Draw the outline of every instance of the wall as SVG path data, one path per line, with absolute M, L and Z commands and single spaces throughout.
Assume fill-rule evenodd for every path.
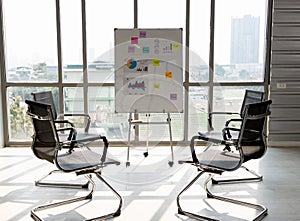
M 3 120 L 2 105 L 2 101 L 3 97 L 1 93 L 1 89 L 0 92 L 0 96 L 1 94 L 0 99 L 0 126 L 1 124 L 0 133 L 0 148 L 4 147 L 4 139 L 3 128 L 4 128 L 3 124 Z M 1 74 L 0 77 L 0 88 L 2 88 L 1 78 Z
M 269 127 L 269 144 L 275 146 L 299 146 L 300 142 L 300 60 L 300 0 L 274 0 L 272 35 L 271 50 L 271 74 L 270 97 L 273 101 Z

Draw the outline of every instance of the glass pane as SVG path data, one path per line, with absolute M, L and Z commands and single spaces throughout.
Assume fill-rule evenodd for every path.
M 96 62 L 96 61 L 93 63 L 88 65 L 88 82 L 93 83 L 101 82 L 102 83 L 110 83 L 114 82 L 114 64 L 109 62 Z
M 222 0 L 216 0 L 215 35 L 215 70 L 214 81 L 221 82 L 262 82 L 264 79 L 263 71 L 264 49 L 265 22 L 266 10 L 266 1 L 256 0 L 247 0 L 243 1 L 237 0 L 226 1 Z
M 86 11 L 87 45 L 88 73 L 88 82 L 96 83 L 97 82 L 110 83 L 114 81 L 113 63 L 114 59 L 113 49 L 114 45 L 114 28 L 129 28 L 133 26 L 133 0 L 120 0 L 106 1 L 105 4 L 101 1 L 95 0 L 88 0 L 86 3 Z M 126 16 L 119 16 L 124 14 L 125 12 Z
M 111 139 L 116 140 L 127 141 L 128 137 L 128 121 L 129 113 L 115 113 L 115 108 L 114 103 L 115 99 L 114 94 L 114 87 L 89 87 L 89 112 L 92 119 L 92 127 L 96 128 L 99 133 L 105 135 Z M 169 141 L 169 130 L 167 124 L 163 125 L 152 125 L 148 127 L 149 139 L 151 141 Z M 171 123 L 173 140 L 183 140 L 183 114 L 177 113 L 171 113 Z M 150 114 L 149 121 L 162 122 L 166 122 L 167 116 L 166 114 Z M 144 125 L 139 127 L 140 136 L 139 140 L 145 141 L 147 133 L 147 127 L 148 126 Z M 146 114 L 140 114 L 139 117 L 144 121 L 146 121 Z M 134 139 L 134 130 L 132 129 L 131 139 Z
M 207 127 L 208 107 L 208 87 L 203 87 L 199 86 L 197 87 L 190 87 L 189 90 L 189 122 L 188 135 L 189 139 L 190 139 L 199 132 L 201 131 L 203 132 L 207 131 Z
M 139 125 L 139 136 L 140 136 L 139 140 L 142 141 L 147 141 L 147 136 L 149 141 L 158 141 L 156 142 L 165 141 L 170 141 L 170 137 L 169 128 L 168 124 L 165 124 L 167 121 L 167 117 L 168 117 L 167 113 L 151 113 L 148 119 L 149 122 L 159 122 L 164 124 L 156 124 L 143 125 Z M 170 113 L 171 122 L 172 138 L 173 141 L 178 141 L 183 140 L 184 128 L 183 122 L 183 117 L 184 117 L 182 113 Z M 147 123 L 147 118 L 146 114 L 139 114 L 139 119 Z M 134 130 L 131 130 L 132 134 L 131 135 L 132 139 L 134 139 Z
M 184 43 L 185 31 L 185 15 L 186 1 L 182 0 L 166 0 L 162 1 L 158 0 L 146 0 L 138 2 L 138 23 L 139 21 L 138 28 L 183 28 L 183 41 Z M 149 133 L 149 141 L 170 141 L 168 125 L 166 124 L 161 125 L 149 125 L 148 132 L 147 131 L 147 125 L 141 125 L 139 128 L 139 133 L 140 135 L 139 140 L 143 141 L 147 140 L 147 133 Z M 179 113 L 171 113 L 171 123 L 173 140 L 183 140 L 183 114 Z M 166 114 L 150 114 L 150 121 L 166 122 L 167 116 Z M 145 114 L 140 114 L 141 119 L 146 120 Z
M 221 87 L 214 87 L 213 110 L 215 112 L 228 112 L 237 113 L 239 114 L 229 115 L 214 115 L 212 119 L 213 119 L 212 123 L 215 130 L 216 131 L 220 131 L 224 128 L 225 122 L 226 120 L 234 118 L 239 118 L 239 115 L 244 96 L 246 88 L 247 89 L 260 91 L 264 90 L 262 86 L 253 86 L 241 87 L 243 86 L 235 87 L 223 87 L 219 86 Z
M 49 88 L 27 87 L 7 87 L 8 101 L 8 123 L 9 135 L 10 141 L 30 141 L 33 133 L 32 126 L 30 119 L 26 114 L 27 106 L 24 101 L 27 99 L 33 100 L 32 99 L 31 93 L 36 91 L 51 90 L 53 94 L 56 104 L 58 102 L 57 98 L 58 98 L 58 88 Z
M 115 95 L 114 94 L 114 87 L 89 87 L 88 93 L 89 97 L 89 113 L 92 119 L 92 127 L 97 129 L 95 130 L 102 135 L 109 137 L 110 140 L 123 140 L 121 141 L 127 140 L 128 132 L 128 114 L 115 113 L 114 108 Z
M 182 42 L 183 54 L 185 51 L 185 39 L 184 41 L 185 33 L 185 20 L 186 22 L 185 13 L 185 6 L 186 0 L 163 0 L 165 1 L 157 0 L 144 0 L 138 2 L 138 14 L 139 28 L 183 28 L 182 37 Z M 184 54 L 183 56 L 184 59 Z
M 57 82 L 58 78 L 56 33 L 55 6 L 55 1 L 51 0 L 46 0 L 42 1 L 38 0 L 30 0 L 26 1 L 20 0 L 4 0 L 3 3 L 4 9 L 4 13 L 6 53 L 6 62 L 7 74 L 6 72 L 7 81 L 12 82 Z
M 61 26 L 62 55 L 63 65 L 63 82 L 83 82 L 83 68 L 82 45 L 82 33 L 81 0 L 65 0 L 60 2 Z
M 83 114 L 84 112 L 83 87 L 65 87 L 63 91 L 64 101 L 64 114 Z M 75 125 L 77 132 L 82 133 L 84 132 L 84 129 L 87 122 L 85 117 L 71 116 L 73 117 L 64 117 L 64 119 L 66 119 L 73 123 Z
M 84 109 L 83 92 L 83 88 L 81 87 L 65 87 L 64 90 L 64 113 L 76 114 L 77 113 L 84 113 Z
M 190 82 L 199 82 L 208 81 L 209 77 L 209 68 L 208 66 L 209 62 L 210 28 L 210 0 L 202 1 L 192 0 L 190 4 L 191 8 L 190 15 L 190 48 L 189 53 L 190 59 L 189 57 L 190 67 L 189 71 L 190 77 Z
M 139 22 L 138 27 L 141 28 L 185 28 L 185 0 L 162 0 L 164 1 L 158 0 L 144 0 L 142 1 L 138 1 L 138 20 Z

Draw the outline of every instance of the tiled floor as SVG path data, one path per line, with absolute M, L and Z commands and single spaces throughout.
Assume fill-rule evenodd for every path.
M 173 167 L 169 167 L 168 162 L 170 155 L 170 150 L 166 147 L 149 148 L 149 156 L 145 159 L 143 155 L 144 148 L 135 148 L 131 153 L 131 167 L 125 167 L 126 148 L 111 148 L 110 153 L 121 162 L 121 166 L 111 166 L 104 169 L 103 175 L 120 194 L 123 198 L 122 215 L 113 220 L 143 221 L 150 220 L 156 221 L 161 220 L 171 221 L 182 220 L 192 220 L 177 214 L 176 197 L 180 191 L 197 172 L 193 166 L 177 164 L 177 160 L 184 159 L 188 154 L 188 148 L 177 147 L 175 151 L 175 161 Z M 261 160 L 249 162 L 249 167 L 264 175 L 264 181 L 257 183 L 216 185 L 210 186 L 214 193 L 265 205 L 269 212 L 264 221 L 293 221 L 300 220 L 300 148 L 293 148 L 269 148 L 266 155 Z M 33 182 L 55 168 L 53 165 L 35 158 L 29 148 L 2 148 L 0 152 L 0 221 L 30 220 L 30 210 L 34 207 L 52 201 L 65 199 L 85 194 L 86 190 L 59 188 L 36 187 Z M 106 212 L 111 212 L 117 207 L 118 203 L 110 192 L 95 178 L 97 185 L 97 190 L 92 201 L 87 203 L 76 203 L 70 206 L 47 210 L 41 213 L 46 220 L 79 220 L 100 215 Z M 220 203 L 205 197 L 202 185 L 204 178 L 200 178 L 200 181 L 183 196 L 182 201 L 184 209 L 213 215 L 224 220 L 250 220 L 246 217 L 253 217 L 253 211 L 245 210 L 227 203 Z M 58 179 L 70 181 L 78 181 L 75 176 L 56 175 L 54 179 Z

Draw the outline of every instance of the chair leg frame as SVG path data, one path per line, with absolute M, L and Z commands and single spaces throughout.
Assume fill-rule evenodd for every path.
M 232 179 L 228 179 L 220 177 L 221 178 L 216 179 L 215 177 L 211 179 L 213 184 L 218 184 L 235 183 L 253 182 L 259 182 L 263 180 L 263 176 L 252 170 L 251 170 L 244 166 L 239 167 L 244 169 L 246 169 L 245 170 L 255 176 L 253 177 L 240 178 Z
M 256 209 L 260 211 L 262 211 L 252 220 L 255 221 L 262 220 L 267 214 L 267 209 L 265 206 L 258 204 L 254 204 L 225 197 L 218 196 L 213 194 L 208 190 L 207 185 L 212 179 L 214 175 L 210 174 L 204 184 L 204 188 L 207 194 L 207 197 L 222 201 L 231 203 L 243 206 L 250 208 Z M 198 214 L 193 213 L 186 211 L 183 210 L 180 204 L 180 199 L 181 195 L 189 189 L 205 172 L 206 171 L 200 171 L 193 180 L 184 187 L 182 191 L 178 194 L 177 199 L 178 214 L 184 215 L 191 218 L 199 220 L 218 221 L 218 219 L 213 218 Z
M 34 182 L 36 186 L 45 187 L 50 187 L 67 188 L 84 189 L 88 189 L 89 185 L 90 182 L 88 181 L 85 183 L 64 183 L 44 182 L 43 180 L 54 173 L 63 173 L 62 171 L 58 170 L 53 170 L 46 175 L 40 179 Z
M 34 220 L 39 221 L 43 221 L 43 219 L 37 215 L 37 212 L 40 211 L 65 205 L 72 203 L 81 201 L 86 200 L 91 200 L 94 192 L 96 188 L 96 185 L 92 179 L 90 175 L 85 175 L 85 177 L 88 181 L 88 182 L 92 184 L 92 188 L 88 194 L 84 196 L 70 199 L 54 203 L 38 206 L 31 210 L 31 216 Z M 113 192 L 118 199 L 119 201 L 119 205 L 116 211 L 112 213 L 89 219 L 85 219 L 85 221 L 90 221 L 103 220 L 115 217 L 120 215 L 121 214 L 122 200 L 121 196 L 118 193 L 112 186 L 108 184 L 106 180 L 102 177 L 100 172 L 95 172 L 96 176 Z

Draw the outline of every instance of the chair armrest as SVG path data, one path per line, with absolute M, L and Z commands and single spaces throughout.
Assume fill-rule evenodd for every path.
M 62 124 L 70 124 L 72 128 L 73 126 L 74 128 L 74 124 L 71 122 L 67 120 L 54 120 L 55 123 Z
M 194 144 L 196 139 L 201 140 L 203 140 L 212 143 L 230 146 L 234 143 L 231 141 L 227 141 L 215 138 L 211 138 L 207 136 L 202 133 L 198 132 L 199 135 L 196 135 L 192 137 L 190 145 L 190 149 L 192 157 L 192 162 L 198 165 L 199 161 L 197 157 Z
M 107 153 L 109 143 L 108 142 L 107 138 L 104 136 L 100 136 L 103 141 L 104 145 L 103 151 L 101 159 L 102 164 L 105 164 Z
M 240 131 L 241 129 L 240 128 L 232 127 L 226 127 L 222 130 L 227 130 L 236 131 Z
M 71 126 L 69 127 L 63 127 L 57 128 L 57 131 L 61 131 L 70 130 L 69 135 L 67 139 L 67 140 L 76 139 L 77 131 L 76 131 L 73 123 L 67 120 L 54 120 L 54 123 L 59 124 L 68 124 Z
M 232 137 L 230 131 L 235 131 L 240 132 L 241 130 L 240 128 L 228 127 L 227 127 L 222 130 L 223 138 L 224 140 L 228 140 L 228 138 L 231 139 Z M 256 130 L 246 129 L 245 128 L 244 132 L 250 132 L 255 134 L 259 134 L 260 132 Z
M 72 127 L 63 127 L 55 129 L 59 132 L 69 130 L 74 130 L 74 128 Z
M 236 131 L 238 132 L 242 129 L 234 127 L 230 127 L 226 126 L 224 129 L 223 127 L 222 134 L 224 140 L 227 140 L 232 138 L 232 136 L 230 132 L 231 131 Z
M 215 115 L 239 115 L 239 113 L 235 112 L 212 112 L 208 113 L 208 119 L 209 129 L 210 131 L 215 129 L 213 127 L 212 124 L 212 116 Z
M 73 147 L 74 149 L 75 144 L 89 142 L 95 141 L 101 139 L 102 139 L 104 146 L 101 158 L 100 160 L 102 164 L 105 164 L 106 156 L 107 156 L 107 152 L 109 144 L 109 143 L 106 137 L 104 136 L 98 135 L 100 136 L 95 136 L 86 138 L 78 139 L 73 139 L 67 140 L 63 142 L 61 142 L 65 145 L 70 145 L 69 151 L 72 151 Z M 74 128 L 72 129 L 76 131 Z
M 75 128 L 73 127 L 63 127 L 55 129 L 58 131 L 56 132 L 60 132 L 69 130 L 70 132 L 69 131 L 69 136 L 67 138 L 68 141 L 75 140 L 76 140 L 77 132 Z M 73 149 L 75 147 L 73 146 L 69 149 Z
M 89 133 L 88 132 L 91 122 L 91 117 L 87 114 L 60 114 L 59 117 L 84 117 L 88 120 L 87 121 L 85 128 L 85 133 Z
M 241 118 L 237 119 L 239 118 L 233 118 L 235 119 L 230 119 L 225 122 L 225 127 L 230 126 L 228 125 L 232 122 L 242 122 L 242 119 Z

